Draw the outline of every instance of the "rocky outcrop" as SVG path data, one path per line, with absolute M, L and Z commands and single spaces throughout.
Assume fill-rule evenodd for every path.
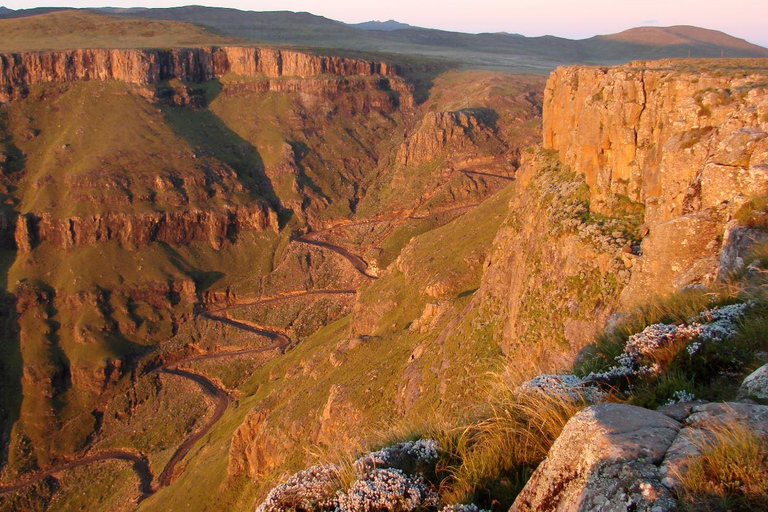
M 570 420 L 545 459 L 537 469 L 512 506 L 511 511 L 566 510 L 661 510 L 673 508 L 674 504 L 670 491 L 663 486 L 658 466 L 681 428 L 679 423 L 661 413 L 627 405 L 613 404 L 601 404 L 584 409 Z
M 661 61 L 657 62 L 636 62 L 613 68 L 579 67 L 558 68 L 551 76 L 545 92 L 543 137 L 545 148 L 556 150 L 563 162 L 585 177 L 590 189 L 592 209 L 608 213 L 616 202 L 629 200 L 645 205 L 645 226 L 650 235 L 643 244 L 643 255 L 622 298 L 624 304 L 634 304 L 691 284 L 707 284 L 719 275 L 721 244 L 727 221 L 749 198 L 768 194 L 768 91 L 765 68 L 748 61 L 726 61 L 712 65 L 706 61 Z
M 394 112 L 397 108 L 410 109 L 414 106 L 410 87 L 400 78 L 391 76 L 360 80 L 351 80 L 343 76 L 322 75 L 311 80 L 290 77 L 270 78 L 229 83 L 222 91 L 225 96 L 248 92 L 300 93 L 300 100 L 303 106 L 310 108 L 323 107 L 335 113 L 351 116 L 375 111 Z
M 768 364 L 765 364 L 745 378 L 738 392 L 738 398 L 742 400 L 756 400 L 764 403 L 768 401 Z
M 732 220 L 726 226 L 723 236 L 722 248 L 720 251 L 720 258 L 718 272 L 718 278 L 725 278 L 738 272 L 745 268 L 750 251 L 756 244 L 761 244 L 768 241 L 768 231 L 740 225 L 738 221 Z
M 663 481 L 664 485 L 673 490 L 678 489 L 680 485 L 680 479 L 686 472 L 691 462 L 701 455 L 703 446 L 724 428 L 731 429 L 737 426 L 756 434 L 764 439 L 768 440 L 768 407 L 759 405 L 732 403 L 709 403 L 691 407 L 682 428 L 669 448 L 663 462 L 660 467 L 660 472 L 664 477 Z
M 507 218 L 495 237 L 494 248 L 487 261 L 481 284 L 473 300 L 478 324 L 492 325 L 493 337 L 505 353 L 516 359 L 528 360 L 531 353 L 539 353 L 546 359 L 538 362 L 546 369 L 567 366 L 578 351 L 589 342 L 608 317 L 629 274 L 622 256 L 633 258 L 625 232 L 606 218 L 603 224 L 590 223 L 589 206 L 584 195 L 584 180 L 559 165 L 553 155 L 546 152 L 530 152 L 525 155 L 516 176 L 517 192 L 510 203 Z
M 691 461 L 701 454 L 701 447 L 718 430 L 736 423 L 763 438 L 768 437 L 768 406 L 733 403 L 713 403 L 709 404 L 681 404 L 668 413 L 622 404 L 602 404 L 586 408 L 572 418 L 514 503 L 510 511 L 559 510 L 617 510 L 662 511 L 677 509 L 676 497 L 680 481 Z
M 592 190 L 593 199 L 604 202 L 617 195 L 625 195 L 633 200 L 647 203 L 647 221 L 653 225 L 693 210 L 714 206 L 739 194 L 748 195 L 766 192 L 768 163 L 768 118 L 768 92 L 765 69 L 746 69 L 737 73 L 723 72 L 720 65 L 711 70 L 704 68 L 695 69 L 667 61 L 637 62 L 614 68 L 573 67 L 559 68 L 550 76 L 545 92 L 543 140 L 545 148 L 557 150 L 563 162 L 585 177 Z
M 284 449 L 280 449 L 279 444 L 284 437 L 273 435 L 267 423 L 268 411 L 256 409 L 249 412 L 244 421 L 235 432 L 230 443 L 228 471 L 228 475 L 246 474 L 252 478 L 257 478 L 267 473 L 283 461 L 284 457 Z
M 207 81 L 230 73 L 247 76 L 281 77 L 285 76 L 312 77 L 328 74 L 348 77 L 355 76 L 395 76 L 394 68 L 384 63 L 335 57 L 313 55 L 294 51 L 269 48 L 239 47 L 199 48 L 151 50 L 147 49 L 83 49 L 54 52 L 31 52 L 7 54 L 0 54 L 0 103 L 22 95 L 29 86 L 41 83 L 89 80 L 116 80 L 136 84 L 152 84 L 175 78 L 195 82 Z
M 447 151 L 458 151 L 468 149 L 475 143 L 475 139 L 487 138 L 493 135 L 493 125 L 486 112 L 469 110 L 442 112 L 428 112 L 424 117 L 419 127 L 402 145 L 397 156 L 397 163 L 402 166 L 414 166 L 428 162 L 438 157 Z
M 248 207 L 224 208 L 220 211 L 194 210 L 140 214 L 108 213 L 82 217 L 56 219 L 47 213 L 39 214 L 29 213 L 18 217 L 15 233 L 16 246 L 24 253 L 45 242 L 63 249 L 97 244 L 114 240 L 127 247 L 140 247 L 156 241 L 172 244 L 188 244 L 194 241 L 209 242 L 213 248 L 220 248 L 225 241 L 235 238 L 240 232 L 278 230 L 277 213 L 262 204 Z

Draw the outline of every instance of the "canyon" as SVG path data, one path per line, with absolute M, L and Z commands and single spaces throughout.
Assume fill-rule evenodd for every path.
M 606 66 L 560 66 L 547 77 L 487 71 L 446 71 L 429 78 L 429 94 L 422 97 L 399 64 L 265 47 L 227 45 L 166 49 L 81 49 L 0 53 L 0 243 L 5 287 L 2 298 L 0 510 L 154 510 L 181 509 L 280 510 L 281 483 L 297 471 L 350 462 L 350 479 L 379 447 L 397 455 L 379 470 L 413 470 L 404 453 L 433 436 L 458 454 L 477 425 L 490 425 L 505 394 L 488 381 L 503 380 L 518 405 L 520 385 L 543 374 L 582 372 L 586 382 L 614 359 L 597 355 L 605 337 L 642 333 L 666 302 L 691 300 L 698 308 L 668 320 L 682 325 L 721 306 L 753 302 L 745 321 L 759 323 L 763 301 L 768 183 L 768 62 L 764 59 L 671 59 Z M 580 424 L 615 423 L 610 404 L 583 406 L 548 459 L 500 462 L 496 473 L 469 473 L 471 452 L 439 460 L 452 469 L 439 487 L 440 465 L 413 481 L 429 511 L 443 506 L 547 510 L 555 498 L 542 491 L 571 456 L 559 454 L 584 438 Z M 735 400 L 739 382 L 764 362 L 765 341 L 750 341 L 750 352 L 695 391 L 711 403 L 696 410 L 720 415 L 717 402 Z M 650 400 L 634 382 L 615 410 L 638 414 L 686 391 L 673 379 Z M 648 423 L 681 432 L 698 418 L 692 408 L 677 420 L 655 411 Z M 715 307 L 708 300 L 738 289 Z M 351 500 L 352 490 L 328 499 Z

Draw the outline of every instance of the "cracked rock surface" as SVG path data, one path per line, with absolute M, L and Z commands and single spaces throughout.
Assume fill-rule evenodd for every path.
M 537 469 L 509 511 L 577 510 L 582 511 L 646 511 L 661 512 L 676 509 L 675 491 L 679 483 L 677 475 L 684 474 L 691 458 L 700 455 L 700 441 L 711 435 L 720 424 L 735 422 L 748 428 L 761 436 L 768 437 L 768 406 L 742 403 L 699 403 L 679 404 L 656 411 L 629 405 L 606 403 L 585 408 L 570 420 L 545 459 Z
M 586 408 L 570 420 L 550 451 L 512 506 L 511 511 L 548 510 L 644 510 L 664 510 L 675 506 L 670 492 L 661 482 L 662 477 L 658 467 L 681 427 L 680 423 L 661 413 L 629 405 L 605 403 Z

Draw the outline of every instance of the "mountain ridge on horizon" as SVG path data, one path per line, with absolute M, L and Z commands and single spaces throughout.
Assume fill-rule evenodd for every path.
M 26 9 L 13 9 L 0 5 L 0 18 L 21 18 L 69 10 L 85 11 L 111 15 L 149 17 L 155 12 L 160 17 L 162 12 L 176 12 L 195 10 L 242 13 L 249 15 L 298 17 L 341 27 L 350 27 L 358 30 L 369 31 L 395 32 L 399 30 L 427 31 L 469 36 L 500 36 L 530 39 L 553 38 L 576 42 L 593 40 L 597 38 L 641 44 L 659 46 L 672 43 L 683 44 L 695 41 L 707 44 L 713 44 L 712 37 L 722 41 L 727 45 L 738 41 L 744 47 L 763 49 L 768 57 L 768 48 L 719 30 L 685 24 L 681 25 L 659 26 L 645 25 L 633 27 L 615 33 L 599 34 L 583 38 L 570 38 L 553 34 L 547 34 L 539 36 L 527 36 L 517 32 L 504 31 L 498 32 L 467 32 L 425 27 L 401 22 L 392 18 L 385 21 L 371 20 L 351 24 L 306 11 L 267 11 L 247 10 L 225 7 L 212 7 L 200 5 L 188 5 L 176 7 L 159 8 L 141 7 L 104 7 L 84 8 L 62 7 L 38 7 Z M 693 32 L 698 32 L 701 38 L 691 37 Z M 196 20 L 197 24 L 207 25 L 204 20 Z M 660 40 L 659 35 L 666 36 Z

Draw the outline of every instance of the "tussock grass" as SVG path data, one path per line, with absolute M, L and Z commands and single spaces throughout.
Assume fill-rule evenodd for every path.
M 686 470 L 677 475 L 681 483 L 680 498 L 684 509 L 695 510 L 751 511 L 756 510 L 768 510 L 768 441 L 746 427 L 734 422 L 717 425 L 711 436 L 695 441 L 702 454 L 692 458 Z
M 428 482 L 436 488 L 442 505 L 458 503 L 473 503 L 488 510 L 507 510 L 538 465 L 542 461 L 570 418 L 588 404 L 582 401 L 537 393 L 520 393 L 516 391 L 520 378 L 510 373 L 489 373 L 488 400 L 483 408 L 472 411 L 473 417 L 462 422 L 434 414 L 417 424 L 401 421 L 382 426 L 372 426 L 369 434 L 362 436 L 366 441 L 331 448 L 315 446 L 309 450 L 309 459 L 321 463 L 334 463 L 337 467 L 333 486 L 337 489 L 348 489 L 358 477 L 353 463 L 361 456 L 375 450 L 402 442 L 423 438 L 435 440 L 441 448 L 441 456 L 433 469 L 418 468 Z
M 483 417 L 461 428 L 445 429 L 431 434 L 441 445 L 444 450 L 444 455 L 437 468 L 441 500 L 445 504 L 467 502 L 474 503 L 484 508 L 506 510 L 523 487 L 536 467 L 542 461 L 570 418 L 587 405 L 585 402 L 542 394 L 524 394 L 516 392 L 517 383 L 511 381 L 502 374 L 493 374 L 494 385 L 488 409 Z

